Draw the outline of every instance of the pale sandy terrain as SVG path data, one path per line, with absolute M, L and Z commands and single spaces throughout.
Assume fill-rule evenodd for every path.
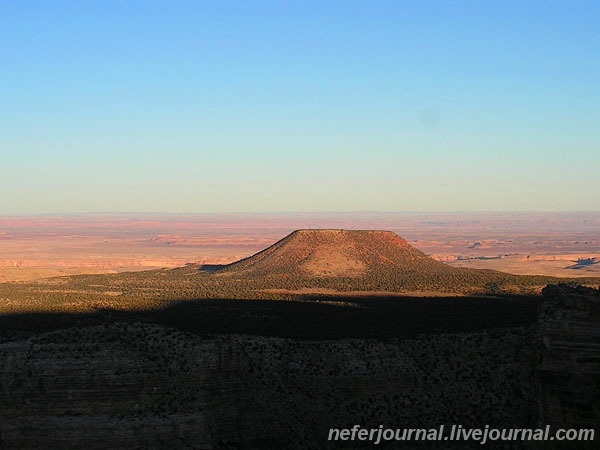
M 42 216 L 0 217 L 0 281 L 29 280 L 45 277 L 83 273 L 105 273 L 181 266 L 188 263 L 225 264 L 251 255 L 267 247 L 297 228 L 381 229 L 394 231 L 414 246 L 437 259 L 456 266 L 486 268 L 521 274 L 542 274 L 567 277 L 586 276 L 600 276 L 600 264 L 592 263 L 576 268 L 577 260 L 600 260 L 600 212 L 582 213 L 324 213 L 288 214 L 80 215 L 56 217 Z
M 578 265 L 576 262 L 580 259 L 585 259 L 590 258 L 600 262 L 600 252 L 598 253 L 588 253 L 564 255 L 533 255 L 529 258 L 526 256 L 517 255 L 505 257 L 498 259 L 476 260 L 464 260 L 449 262 L 448 264 L 452 266 L 458 267 L 483 268 L 496 270 L 515 274 L 532 275 L 540 274 L 561 277 L 600 277 L 600 264 L 596 262 L 588 265 Z

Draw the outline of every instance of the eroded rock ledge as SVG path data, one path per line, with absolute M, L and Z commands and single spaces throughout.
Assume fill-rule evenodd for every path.
M 543 289 L 543 300 L 540 306 L 538 325 L 542 342 L 540 363 L 537 368 L 537 389 L 540 401 L 540 415 L 542 422 L 559 427 L 578 428 L 598 427 L 596 433 L 600 432 L 600 290 L 582 286 L 552 285 Z
M 384 424 L 396 427 L 437 427 L 441 423 L 462 423 L 468 427 L 491 422 L 506 426 L 521 426 L 535 417 L 535 400 L 531 398 L 532 374 L 523 363 L 522 349 L 531 347 L 533 330 L 525 327 L 461 334 L 425 335 L 417 339 L 299 341 L 288 339 L 233 335 L 204 339 L 199 336 L 152 324 L 126 322 L 63 330 L 0 345 L 0 448 L 124 448 L 246 448 L 250 449 L 287 448 L 339 448 L 326 441 L 329 427 L 350 427 L 357 423 L 374 427 Z M 420 448 L 445 448 L 426 441 Z

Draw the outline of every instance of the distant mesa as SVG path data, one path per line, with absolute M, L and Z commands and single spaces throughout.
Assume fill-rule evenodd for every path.
M 226 266 L 225 272 L 255 274 L 304 275 L 310 277 L 363 277 L 380 269 L 410 270 L 423 267 L 451 269 L 408 244 L 406 240 L 390 231 L 324 229 L 303 229 L 295 231 L 266 249 L 252 256 Z
M 266 249 L 249 257 L 225 266 L 214 273 L 215 277 L 224 277 L 222 286 L 229 286 L 231 290 L 249 289 L 255 292 L 282 292 L 287 293 L 312 292 L 399 292 L 481 294 L 525 293 L 536 292 L 554 279 L 549 277 L 519 276 L 491 270 L 453 267 L 436 260 L 407 243 L 403 238 L 390 231 L 323 229 L 304 229 L 295 231 Z

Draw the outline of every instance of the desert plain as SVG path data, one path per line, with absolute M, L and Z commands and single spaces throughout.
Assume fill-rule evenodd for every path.
M 32 280 L 63 275 L 124 272 L 179 267 L 189 263 L 208 264 L 226 264 L 249 256 L 267 247 L 296 229 L 318 228 L 369 229 L 390 230 L 405 238 L 411 245 L 438 260 L 452 266 L 490 269 L 516 274 L 580 277 L 600 276 L 600 212 L 554 213 L 367 213 L 198 214 L 92 214 L 37 216 L 0 216 L 0 282 Z

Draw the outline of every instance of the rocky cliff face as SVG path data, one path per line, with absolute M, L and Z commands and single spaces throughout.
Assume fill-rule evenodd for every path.
M 541 357 L 536 376 L 538 394 L 540 403 L 540 417 L 542 422 L 559 427 L 576 428 L 598 427 L 600 423 L 600 290 L 584 287 L 572 287 L 564 285 L 549 286 L 543 290 L 543 300 L 540 307 L 538 326 L 541 339 Z
M 423 336 L 417 339 L 308 341 L 233 335 L 207 339 L 152 324 L 123 322 L 54 332 L 0 345 L 0 448 L 112 448 L 204 448 L 292 449 L 339 448 L 327 441 L 328 428 L 354 426 L 437 427 L 442 423 L 461 423 L 469 427 L 485 423 L 516 427 L 530 422 L 535 412 L 526 392 L 531 388 L 531 373 L 523 370 L 521 348 L 531 346 L 532 329 L 516 328 L 474 333 Z M 445 448 L 442 443 L 425 442 L 410 448 Z
M 303 414 L 301 398 L 309 405 L 338 397 L 362 401 L 382 391 L 402 392 L 414 383 L 417 371 L 413 362 L 394 347 L 380 343 L 366 344 L 362 342 L 325 342 L 305 343 L 275 339 L 232 336 L 207 340 L 167 328 L 141 323 L 118 323 L 105 326 L 72 329 L 46 334 L 24 341 L 6 343 L 0 346 L 0 448 L 218 448 L 229 445 L 251 448 L 276 448 L 282 444 L 302 449 L 316 445 L 310 431 L 316 420 L 325 420 L 326 407 L 309 415 Z
M 414 338 L 306 340 L 240 335 L 204 337 L 161 325 L 116 319 L 109 323 L 70 328 L 24 337 L 13 337 L 0 344 L 0 449 L 28 448 L 111 449 L 155 448 L 208 449 L 284 449 L 341 448 L 327 439 L 328 428 L 347 428 L 357 424 L 368 427 L 434 428 L 442 424 L 478 428 L 488 424 L 498 427 L 531 428 L 547 424 L 557 428 L 591 428 L 600 424 L 600 290 L 553 285 L 544 290 L 537 327 L 504 327 L 475 332 L 420 335 Z M 409 448 L 443 449 L 448 442 L 412 442 Z M 541 447 L 521 442 L 510 448 L 555 448 L 547 441 Z M 463 442 L 457 448 L 481 448 L 479 442 Z M 502 442 L 494 442 L 485 448 L 506 448 Z

